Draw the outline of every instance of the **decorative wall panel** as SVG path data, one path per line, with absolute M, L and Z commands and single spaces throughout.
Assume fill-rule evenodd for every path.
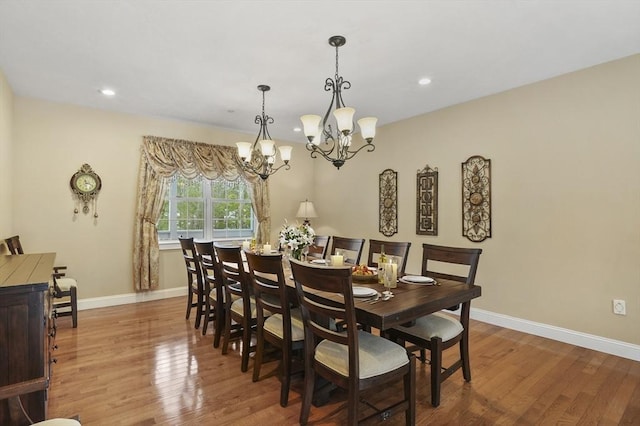
M 418 170 L 417 174 L 416 207 L 416 234 L 421 235 L 438 235 L 438 172 L 437 168 L 432 169 L 427 164 L 424 169 Z
M 471 242 L 479 242 L 491 237 L 491 161 L 480 156 L 472 156 L 466 162 L 462 163 L 462 235 L 467 237 Z

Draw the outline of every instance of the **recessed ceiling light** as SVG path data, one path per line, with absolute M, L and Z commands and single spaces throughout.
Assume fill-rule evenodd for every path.
M 105 88 L 103 89 L 101 89 L 100 92 L 101 93 L 106 96 L 115 96 L 115 91 L 111 89 Z
M 421 85 L 427 85 L 431 83 L 431 79 L 425 77 L 423 78 L 422 78 L 417 82 Z
M 300 127 L 296 127 L 292 129 L 294 130 L 292 131 L 296 132 L 300 132 L 302 129 Z

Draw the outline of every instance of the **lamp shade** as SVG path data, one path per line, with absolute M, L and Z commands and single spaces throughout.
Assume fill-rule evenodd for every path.
M 314 207 L 313 203 L 307 200 L 306 200 L 302 202 L 301 201 L 299 208 L 297 212 L 296 217 L 301 218 L 314 218 L 318 217 Z

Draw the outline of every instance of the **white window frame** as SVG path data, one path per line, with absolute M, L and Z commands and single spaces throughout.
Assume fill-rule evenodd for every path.
M 199 202 L 200 201 L 204 203 L 203 216 L 204 220 L 202 234 L 194 237 L 196 241 L 242 241 L 253 237 L 257 223 L 250 197 L 248 196 L 250 188 L 248 184 L 240 178 L 236 181 L 228 181 L 221 177 L 215 180 L 216 181 L 230 184 L 238 182 L 244 184 L 245 190 L 240 192 L 248 198 L 233 199 L 225 198 L 213 198 L 212 191 L 212 184 L 214 181 L 198 177 L 191 180 L 201 182 L 203 197 L 178 197 L 177 192 L 177 187 L 178 179 L 190 180 L 178 175 L 170 179 L 165 199 L 169 200 L 169 222 L 170 226 L 168 231 L 158 231 L 158 235 L 159 245 L 161 249 L 170 249 L 181 248 L 178 239 L 182 234 L 181 230 L 174 229 L 172 225 L 176 225 L 178 220 L 177 215 L 177 206 L 178 202 L 191 201 Z M 223 203 L 230 202 L 236 202 L 242 205 L 249 205 L 251 208 L 251 228 L 244 230 L 214 230 L 213 225 L 213 213 L 214 205 L 221 202 Z M 169 232 L 169 239 L 161 239 L 161 233 Z

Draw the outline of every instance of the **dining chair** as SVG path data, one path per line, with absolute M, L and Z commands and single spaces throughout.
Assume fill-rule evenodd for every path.
M 431 381 L 431 403 L 436 408 L 440 403 L 440 393 L 441 383 L 461 367 L 465 381 L 470 382 L 471 376 L 469 354 L 469 321 L 470 301 L 462 304 L 460 317 L 456 318 L 441 312 L 434 313 L 417 319 L 414 325 L 398 326 L 387 331 L 390 339 L 399 342 L 408 342 L 416 346 L 408 347 L 409 351 L 420 350 L 421 362 L 426 362 L 425 350 L 430 350 Z M 431 277 L 435 279 L 444 279 L 456 281 L 470 285 L 474 285 L 479 259 L 482 249 L 470 249 L 423 244 L 422 267 L 422 275 Z M 459 344 L 460 357 L 449 367 L 442 367 L 442 354 L 444 350 Z M 454 265 L 463 265 L 467 270 L 467 275 L 454 275 L 450 270 L 458 268 Z
M 288 403 L 288 398 L 292 372 L 292 364 L 294 352 L 301 352 L 304 345 L 304 332 L 301 315 L 299 309 L 292 309 L 284 273 L 282 261 L 282 254 L 274 255 L 262 255 L 246 252 L 250 278 L 256 303 L 257 321 L 257 348 L 254 360 L 253 381 L 258 382 L 267 342 L 281 351 L 280 374 L 281 388 L 280 405 L 285 408 Z
M 405 411 L 406 425 L 415 425 L 415 358 L 399 345 L 382 337 L 357 329 L 352 284 L 351 267 L 326 267 L 290 260 L 304 326 L 305 338 L 304 354 L 305 362 L 304 385 L 300 421 L 303 425 L 307 423 L 317 375 L 346 390 L 348 395 L 347 408 L 347 423 L 351 425 L 376 418 L 386 419 L 394 412 Z M 377 388 L 381 390 L 402 379 L 404 394 L 402 400 L 394 402 L 388 408 L 378 409 L 365 402 L 367 408 L 373 408 L 376 412 L 359 421 L 361 393 Z M 327 304 L 312 296 L 319 291 L 332 294 L 345 302 Z M 332 320 L 345 322 L 346 326 L 343 332 L 336 332 L 327 326 Z
M 77 280 L 71 277 L 66 276 L 67 266 L 54 266 L 51 280 L 49 284 L 52 290 L 52 294 L 54 298 L 53 309 L 57 317 L 67 316 L 71 316 L 72 320 L 72 327 L 77 329 L 78 321 L 77 294 Z M 19 234 L 6 239 L 5 240 L 6 245 L 12 255 L 21 254 L 25 254 L 20 241 Z M 63 301 L 57 302 L 58 299 L 67 299 Z
M 242 342 L 241 349 L 241 371 L 245 373 L 248 369 L 249 356 L 251 352 L 255 352 L 255 346 L 251 346 L 251 337 L 255 330 L 257 322 L 256 311 L 256 302 L 251 290 L 248 273 L 245 269 L 240 246 L 235 245 L 231 246 L 220 243 L 214 243 L 215 252 L 219 262 L 221 275 L 225 292 L 225 315 L 224 340 L 222 348 L 222 354 L 227 354 L 230 340 L 240 337 Z
M 200 263 L 198 259 L 193 237 L 186 238 L 178 237 L 180 244 L 182 253 L 186 268 L 188 292 L 187 302 L 186 319 L 190 318 L 192 308 L 196 307 L 196 316 L 194 325 L 196 329 L 200 327 L 205 311 L 205 305 L 207 301 L 204 291 L 203 278 Z
M 220 278 L 219 266 L 212 241 L 205 242 L 194 242 L 195 247 L 199 263 L 203 281 L 204 309 L 203 318 L 205 319 L 202 330 L 202 335 L 206 335 L 209 322 L 213 322 L 214 332 L 214 338 L 213 345 L 215 348 L 219 347 L 220 338 L 224 325 L 224 291 L 222 287 L 222 282 Z
M 309 246 L 308 257 L 314 259 L 325 259 L 328 250 L 330 238 L 332 237 L 328 236 L 322 236 L 316 235 L 313 244 Z
M 0 386 L 0 401 L 7 400 L 7 404 L 10 424 L 24 424 L 42 426 L 81 426 L 80 422 L 74 419 L 68 418 L 55 418 L 36 422 L 29 416 L 28 409 L 22 402 L 21 396 L 34 392 L 41 391 L 46 391 L 48 387 L 48 381 L 46 377 L 42 377 L 34 379 L 28 380 L 12 384 Z
M 409 252 L 411 246 L 411 242 L 399 242 L 375 240 L 369 240 L 369 245 L 367 265 L 373 267 L 378 267 L 378 258 L 384 247 L 385 255 L 391 255 L 401 259 L 398 260 L 398 277 L 404 276 Z
M 349 257 L 344 259 L 345 263 L 359 264 L 365 241 L 365 239 L 349 238 L 337 236 L 332 236 L 332 243 L 331 254 L 334 255 L 337 249 L 347 250 L 347 254 Z

